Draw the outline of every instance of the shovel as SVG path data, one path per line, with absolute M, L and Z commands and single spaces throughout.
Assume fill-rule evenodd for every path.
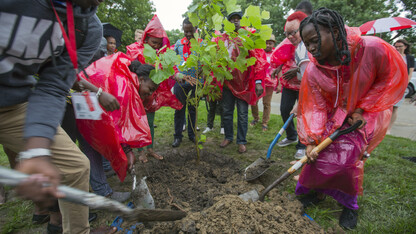
M 276 180 L 264 190 L 260 195 L 256 190 L 252 190 L 243 194 L 239 195 L 239 197 L 246 201 L 250 200 L 254 202 L 258 200 L 263 201 L 267 193 L 283 181 L 300 168 L 306 163 L 308 159 L 306 155 L 291 167 L 280 177 Z M 319 153 L 340 136 L 351 132 L 358 128 L 362 123 L 362 121 L 359 121 L 347 129 L 342 130 L 338 129 L 332 134 L 328 137 L 312 150 L 312 152 Z
M 57 186 L 58 191 L 65 194 L 63 200 L 74 203 L 85 205 L 95 209 L 99 209 L 109 211 L 114 213 L 118 213 L 127 220 L 152 221 L 172 221 L 181 219 L 186 216 L 186 212 L 163 209 L 132 209 L 119 202 L 105 197 L 90 193 L 66 186 Z M 4 184 L 12 186 L 16 186 L 29 176 L 17 171 L 0 166 L 0 184 Z
M 287 128 L 289 124 L 292 120 L 294 118 L 294 114 L 291 114 L 270 145 L 267 152 L 267 156 L 266 159 L 265 159 L 261 157 L 259 158 L 247 167 L 246 168 L 244 172 L 244 179 L 247 181 L 251 181 L 259 177 L 265 173 L 273 162 L 274 161 L 270 161 L 271 153 L 273 148 L 283 133 Z

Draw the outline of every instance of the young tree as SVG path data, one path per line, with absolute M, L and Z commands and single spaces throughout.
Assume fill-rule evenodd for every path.
M 207 96 L 213 100 L 218 99 L 221 94 L 218 86 L 213 83 L 214 76 L 219 83 L 223 84 L 225 80 L 231 80 L 233 77 L 230 70 L 237 69 L 243 72 L 250 66 L 254 65 L 256 61 L 254 57 L 248 58 L 249 50 L 266 47 L 266 42 L 270 37 L 272 30 L 268 25 L 263 25 L 262 20 L 269 19 L 270 15 L 268 11 L 261 11 L 259 6 L 248 6 L 240 23 L 242 27 L 252 28 L 256 30 L 250 30 L 240 29 L 236 34 L 234 24 L 228 21 L 225 16 L 233 12 L 241 11 L 241 7 L 236 4 L 236 0 L 201 0 L 199 3 L 188 8 L 188 15 L 192 24 L 197 27 L 199 31 L 195 35 L 195 39 L 191 39 L 191 54 L 183 65 L 178 67 L 182 70 L 186 70 L 198 67 L 197 79 L 203 77 L 204 83 L 198 82 L 196 86 L 196 94 L 194 98 L 187 97 L 187 105 L 193 105 L 197 107 L 199 102 L 202 97 Z M 173 69 L 168 65 L 178 61 L 178 56 L 173 56 L 172 50 L 167 50 L 164 54 L 158 55 L 149 46 L 145 48 L 146 63 L 155 64 L 157 68 L 151 78 L 157 80 L 166 78 L 173 75 Z M 213 39 L 224 35 L 225 34 L 239 46 L 240 54 L 235 61 L 230 58 L 228 50 L 223 41 L 214 42 Z M 205 135 L 200 136 L 194 128 L 196 142 L 205 142 Z M 200 151 L 202 145 L 196 144 L 197 157 L 199 161 Z M 223 32 L 223 35 L 218 35 L 218 32 Z M 159 64 L 164 68 L 158 68 Z M 198 120 L 198 111 L 196 117 Z

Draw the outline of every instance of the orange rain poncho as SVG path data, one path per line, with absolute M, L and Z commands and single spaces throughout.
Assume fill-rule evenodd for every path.
M 232 92 L 234 96 L 245 101 L 250 105 L 256 105 L 258 99 L 259 99 L 265 95 L 265 91 L 261 96 L 257 97 L 255 87 L 256 85 L 255 80 L 261 80 L 263 88 L 265 84 L 264 80 L 269 66 L 266 55 L 263 49 L 254 49 L 249 51 L 248 58 L 252 57 L 256 57 L 256 61 L 253 66 L 249 66 L 245 72 L 241 72 L 237 69 L 232 70 L 233 80 L 227 80 L 224 82 L 224 86 L 227 86 Z M 238 46 L 234 46 L 236 42 L 234 42 L 230 39 L 227 34 L 223 34 L 223 37 L 218 37 L 213 41 L 223 40 L 225 43 L 225 45 L 232 49 L 231 57 L 235 62 L 240 53 Z
M 406 66 L 398 52 L 390 45 L 378 37 L 361 37 L 359 32 L 354 29 L 346 27 L 348 44 L 351 55 L 351 61 L 349 65 L 339 66 L 321 65 L 310 55 L 311 62 L 307 68 L 302 80 L 299 98 L 298 119 L 298 133 L 302 144 L 318 144 L 340 127 L 347 128 L 343 121 L 358 108 L 364 109 L 363 117 L 368 122 L 363 128 L 357 131 L 341 136 L 320 153 L 315 163 L 305 165 L 300 176 L 299 183 L 307 188 L 330 189 L 335 189 L 351 195 L 362 194 L 363 166 L 364 162 L 360 158 L 366 150 L 369 154 L 383 139 L 390 120 L 392 106 L 402 98 L 407 85 L 407 73 Z
M 133 60 L 137 60 L 142 63 L 145 64 L 145 59 L 143 54 L 145 41 L 146 37 L 150 37 L 161 38 L 163 39 L 162 47 L 167 46 L 163 49 L 158 51 L 158 53 L 164 53 L 168 47 L 170 49 L 170 42 L 168 38 L 167 34 L 162 25 L 157 15 L 154 15 L 144 31 L 143 36 L 141 42 L 136 42 L 126 47 L 127 49 L 126 54 Z M 168 106 L 177 110 L 181 109 L 183 105 L 179 101 L 173 93 L 172 95 L 171 89 L 174 85 L 175 81 L 171 79 L 166 79 L 160 83 L 157 90 L 153 92 L 152 96 L 147 98 L 144 102 L 145 108 L 148 113 L 155 112 L 159 109 L 164 106 Z
M 145 110 L 141 99 L 139 95 L 139 83 L 137 75 L 128 68 L 131 62 L 130 58 L 123 53 L 119 52 L 118 53 L 102 58 L 93 63 L 85 70 L 90 78 L 86 78 L 83 73 L 80 73 L 82 77 L 91 83 L 114 96 L 120 104 L 120 109 L 109 112 L 104 111 L 100 120 L 93 120 L 77 119 L 77 125 L 79 130 L 87 142 L 96 150 L 109 160 L 111 164 L 121 181 L 123 181 L 126 175 L 127 165 L 127 158 L 120 144 L 124 143 L 133 148 L 140 148 L 151 144 L 152 140 Z

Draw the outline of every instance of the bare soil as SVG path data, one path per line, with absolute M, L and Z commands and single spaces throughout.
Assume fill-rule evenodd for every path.
M 140 233 L 324 233 L 323 229 L 303 215 L 303 209 L 301 203 L 296 200 L 293 194 L 280 193 L 276 190 L 269 193 L 266 202 L 245 202 L 237 196 L 254 189 L 260 192 L 265 187 L 260 184 L 246 183 L 243 178 L 243 173 L 238 162 L 227 156 L 206 152 L 202 153 L 200 161 L 197 162 L 195 150 L 174 149 L 164 153 L 165 159 L 160 161 L 149 158 L 149 162 L 145 164 L 140 163 L 136 164 L 138 177 L 147 176 L 147 184 L 155 202 L 156 208 L 184 210 L 188 213 L 187 217 L 181 220 L 172 222 L 160 222 L 144 223 L 141 227 Z M 132 181 L 128 177 L 124 183 L 123 188 Z M 127 228 L 133 224 L 125 222 L 122 227 Z

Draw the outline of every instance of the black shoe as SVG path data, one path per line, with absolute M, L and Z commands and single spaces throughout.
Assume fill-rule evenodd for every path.
M 47 228 L 47 234 L 59 234 L 63 233 L 63 231 L 62 226 L 52 225 L 54 224 L 48 223 Z
M 172 147 L 179 147 L 182 140 L 179 138 L 175 138 L 173 144 L 172 142 Z
M 49 214 L 41 215 L 33 214 L 32 219 L 32 224 L 38 225 L 41 224 L 48 222 L 50 220 L 50 216 Z
M 351 230 L 356 228 L 358 219 L 358 214 L 356 210 L 349 209 L 345 207 L 344 208 L 339 219 L 339 225 L 343 228 L 347 230 Z
M 307 194 L 298 199 L 303 205 L 304 208 L 306 208 L 311 205 L 315 205 L 324 200 L 325 200 L 326 196 L 322 199 L 320 199 L 318 198 L 318 194 L 316 192 L 312 192 L 312 193 Z

